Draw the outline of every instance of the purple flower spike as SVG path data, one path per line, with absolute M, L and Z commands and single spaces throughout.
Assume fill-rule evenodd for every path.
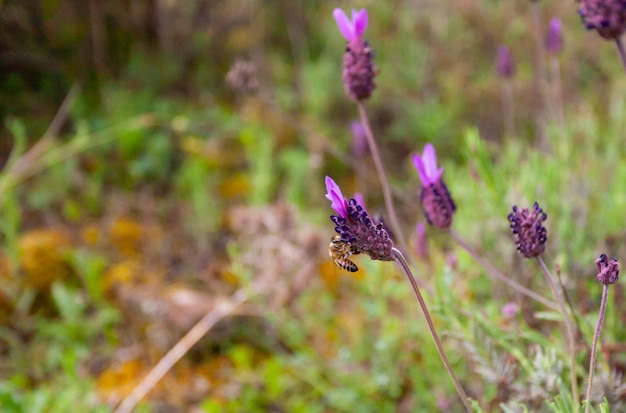
M 517 250 L 526 258 L 533 258 L 541 255 L 545 250 L 547 239 L 547 231 L 543 223 L 547 218 L 547 214 L 543 212 L 542 208 L 535 202 L 532 209 L 526 208 L 519 209 L 517 206 L 513 206 L 512 211 L 508 216 L 510 227 L 514 236 Z
M 358 11 L 352 9 L 352 20 L 349 19 L 343 10 L 337 8 L 333 11 L 333 15 L 336 21 L 340 31 L 344 38 L 351 44 L 358 44 L 363 42 L 363 36 L 368 24 L 368 16 L 366 8 Z
M 364 40 L 364 34 L 368 24 L 368 15 L 366 9 L 361 9 L 360 11 L 352 10 L 352 17 L 351 21 L 341 9 L 334 9 L 333 14 L 341 33 L 348 43 L 344 57 L 342 77 L 346 93 L 353 101 L 361 101 L 369 98 L 376 86 L 374 79 L 377 73 L 376 67 L 374 63 L 374 53 L 367 41 Z
M 422 156 L 415 154 L 413 160 L 422 184 L 421 198 L 424 214 L 429 224 L 439 228 L 447 228 L 451 225 L 454 212 L 456 211 L 456 205 L 449 192 L 447 187 L 442 178 L 443 171 L 443 167 L 437 168 L 437 159 L 435 150 L 432 144 L 428 143 L 425 146 Z
M 335 230 L 339 235 L 342 241 L 350 245 L 351 254 L 366 253 L 372 260 L 394 261 L 395 257 L 392 250 L 393 243 L 383 223 L 372 219 L 361 204 L 354 198 L 347 201 L 343 196 L 340 189 L 337 185 L 330 177 L 326 177 L 327 197 L 332 202 L 332 207 L 338 215 L 330 215 L 331 220 L 335 225 Z
M 423 186 L 426 187 L 438 181 L 441 177 L 443 173 L 443 167 L 438 169 L 437 166 L 437 158 L 435 150 L 432 144 L 427 143 L 424 148 L 422 157 L 418 154 L 414 155 L 413 160 Z
M 515 65 L 509 49 L 509 48 L 501 44 L 498 48 L 496 59 L 496 70 L 499 76 L 505 78 L 509 78 L 513 76 L 515 72 Z
M 331 177 L 326 176 L 325 181 L 327 191 L 326 198 L 331 201 L 331 206 L 338 215 L 343 218 L 347 218 L 348 214 L 347 211 L 348 201 L 344 198 L 340 188 Z
M 548 33 L 546 37 L 546 43 L 545 41 L 546 48 L 550 53 L 557 54 L 561 52 L 563 47 L 562 28 L 561 22 L 559 18 L 555 17 L 550 20 L 549 26 Z
M 595 262 L 598 273 L 597 277 L 598 281 L 605 285 L 615 284 L 618 281 L 619 277 L 620 268 L 619 267 L 618 259 L 614 257 L 610 260 L 608 259 L 607 255 L 603 253 Z

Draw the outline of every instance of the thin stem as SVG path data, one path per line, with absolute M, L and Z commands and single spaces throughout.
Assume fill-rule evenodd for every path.
M 621 36 L 620 36 L 616 38 L 616 43 L 621 60 L 625 71 L 626 71 L 626 51 Z
M 570 376 L 572 395 L 577 412 L 578 408 L 580 402 L 578 388 L 576 372 L 575 343 L 575 335 L 574 326 L 569 312 L 566 307 L 564 298 L 561 290 L 558 289 L 551 273 L 542 257 L 538 255 L 537 260 L 542 270 L 551 289 L 555 299 L 559 305 L 564 318 L 564 320 L 568 336 L 570 361 Z
M 486 269 L 488 274 L 493 278 L 498 280 L 506 284 L 518 292 L 531 298 L 556 311 L 560 311 L 558 305 L 535 292 L 514 281 L 507 277 L 485 260 L 476 252 L 451 228 L 448 229 L 454 239 L 459 245 L 462 248 L 476 261 Z
M 448 373 L 455 386 L 457 393 L 467 412 L 471 412 L 473 411 L 469 403 L 469 399 L 462 386 L 459 380 L 455 374 L 446 355 L 441 341 L 436 331 L 433 321 L 426 304 L 422 296 L 417 283 L 411 271 L 409 266 L 400 250 L 394 247 L 393 246 L 392 250 L 397 260 L 401 265 L 410 282 L 423 313 L 439 354 Z
M 586 393 L 585 413 L 589 413 L 591 402 L 591 393 L 594 371 L 595 367 L 597 347 L 597 343 L 599 338 L 601 327 L 605 316 L 608 294 L 609 284 L 604 285 L 601 301 L 601 305 L 597 322 L 595 329 L 591 352 L 590 360 L 589 373 L 589 378 Z
M 565 120 L 562 96 L 561 77 L 560 62 L 558 56 L 552 56 L 550 60 L 550 64 L 551 76 L 553 88 L 553 103 L 555 116 L 559 125 L 564 133 L 565 124 Z
M 502 108 L 504 121 L 505 131 L 509 138 L 515 138 L 516 132 L 514 114 L 513 83 L 508 79 L 504 79 L 502 87 Z
M 62 127 L 69 117 L 69 111 L 80 89 L 77 83 L 73 84 L 46 131 L 40 140 L 25 153 L 20 158 L 12 167 L 8 172 L 19 176 L 33 163 L 43 155 L 49 148 L 60 132 Z
M 558 284 L 563 295 L 566 304 L 568 308 L 572 315 L 572 321 L 574 325 L 574 329 L 578 342 L 582 341 L 586 347 L 587 344 L 585 339 L 579 335 L 580 330 L 580 319 L 578 314 L 574 311 L 574 307 L 568 293 L 564 287 L 564 284 L 561 275 L 561 271 L 559 266 L 556 271 L 557 278 Z
M 396 236 L 396 238 L 402 248 L 406 251 L 408 251 L 404 236 L 395 211 L 390 186 L 381 160 L 380 153 L 370 126 L 369 119 L 363 103 L 359 101 L 357 105 L 363 126 L 365 130 L 368 144 L 380 181 L 383 193 L 384 200 L 391 227 Z
M 548 99 L 546 94 L 544 85 L 545 81 L 545 56 L 542 31 L 541 14 L 541 7 L 538 0 L 531 1 L 531 9 L 535 41 L 536 60 L 534 74 L 534 84 L 535 92 L 540 98 L 543 105 L 538 105 L 535 107 L 536 123 L 537 123 L 539 139 L 543 147 L 547 148 L 546 135 L 544 128 L 544 123 L 543 112 L 548 105 Z
M 237 290 L 229 300 L 225 301 L 218 301 L 215 308 L 210 311 L 193 326 L 169 351 L 132 391 L 120 404 L 116 409 L 114 413 L 130 413 L 143 397 L 160 381 L 176 362 L 182 358 L 190 349 L 196 343 L 214 326 L 221 320 L 231 314 L 247 300 L 248 296 L 245 290 Z

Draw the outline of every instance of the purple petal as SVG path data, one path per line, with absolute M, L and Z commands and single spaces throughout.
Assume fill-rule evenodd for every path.
M 362 39 L 365 31 L 368 25 L 368 14 L 366 9 L 362 9 L 358 12 L 353 9 L 352 12 L 352 22 L 354 26 L 353 30 L 355 39 L 356 40 Z
M 361 206 L 364 210 L 365 208 L 364 199 L 362 194 L 359 192 L 358 192 L 354 194 L 354 199 L 356 200 L 357 204 Z
M 325 181 L 327 191 L 326 198 L 331 201 L 331 206 L 333 209 L 340 217 L 347 218 L 347 201 L 343 196 L 341 190 L 332 178 L 326 176 Z
M 435 182 L 439 180 L 443 172 L 443 168 L 437 169 L 437 158 L 435 150 L 432 144 L 429 143 L 425 145 L 423 154 L 423 158 L 425 173 L 428 177 L 431 182 Z
M 415 154 L 413 158 L 414 164 L 418 172 L 418 174 L 423 186 L 427 186 L 431 183 L 430 182 L 426 174 L 423 161 L 419 154 Z
M 423 186 L 427 186 L 439 180 L 444 171 L 443 167 L 438 169 L 437 166 L 437 159 L 435 150 L 432 144 L 429 143 L 425 145 L 422 156 L 418 154 L 414 155 L 414 163 Z
M 339 29 L 344 38 L 349 42 L 353 42 L 355 38 L 355 34 L 354 33 L 355 29 L 353 23 L 348 18 L 343 10 L 336 8 L 333 12 L 333 16 L 337 23 Z

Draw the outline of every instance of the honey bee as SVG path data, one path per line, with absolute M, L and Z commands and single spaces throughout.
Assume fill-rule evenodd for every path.
M 358 271 L 357 265 L 347 257 L 353 254 L 359 254 L 359 252 L 346 241 L 342 240 L 339 235 L 334 235 L 331 239 L 329 246 L 329 255 L 337 266 L 347 271 L 352 272 Z

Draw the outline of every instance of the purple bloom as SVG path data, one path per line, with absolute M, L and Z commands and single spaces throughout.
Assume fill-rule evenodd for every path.
M 531 212 L 527 207 L 519 210 L 517 206 L 513 206 L 512 211 L 508 216 L 510 227 L 515 238 L 516 246 L 517 250 L 526 258 L 533 258 L 542 254 L 545 250 L 547 239 L 547 231 L 543 224 L 547 217 L 536 201 Z
M 363 196 L 360 192 L 356 192 L 354 195 L 354 198 L 358 204 L 365 208 L 365 205 Z
M 343 10 L 336 8 L 333 12 L 333 16 L 336 21 L 340 31 L 344 38 L 351 44 L 359 44 L 363 42 L 363 36 L 368 24 L 368 16 L 366 8 L 358 11 L 352 9 L 352 20 L 349 19 Z
M 331 206 L 338 215 L 343 218 L 348 218 L 347 209 L 348 203 L 346 199 L 344 198 L 340 188 L 331 177 L 326 176 L 325 181 L 327 191 L 326 198 L 331 201 Z
M 434 147 L 429 143 L 425 145 L 422 157 L 418 154 L 414 156 L 413 160 L 422 184 L 422 190 L 420 196 L 425 216 L 429 224 L 439 228 L 447 228 L 451 225 L 454 212 L 456 211 L 456 205 L 449 192 L 447 187 L 442 178 L 443 168 L 438 168 L 436 153 Z
M 619 278 L 619 264 L 617 258 L 613 257 L 609 262 L 607 255 L 603 253 L 595 262 L 598 273 L 597 277 L 598 281 L 605 285 L 615 284 Z
M 561 52 L 563 46 L 562 29 L 562 25 L 560 19 L 555 17 L 550 20 L 548 32 L 545 43 L 547 50 L 552 53 L 557 54 Z
M 507 46 L 502 45 L 498 47 L 496 58 L 496 70 L 499 76 L 505 78 L 509 78 L 513 76 L 515 72 L 515 65 L 509 49 Z
M 438 169 L 437 166 L 437 158 L 435 150 L 432 144 L 427 143 L 424 148 L 422 157 L 418 154 L 414 155 L 413 160 L 423 186 L 426 187 L 438 181 L 441 177 L 443 173 L 443 167 Z
M 626 5 L 623 0 L 582 0 L 579 12 L 581 19 L 587 30 L 597 30 L 601 37 L 611 40 L 620 36 L 626 30 Z
M 373 61 L 374 53 L 370 47 L 368 42 L 364 41 L 364 33 L 368 24 L 368 15 L 366 9 L 361 9 L 360 11 L 352 10 L 352 20 L 348 19 L 345 13 L 340 9 L 334 9 L 333 14 L 341 33 L 348 43 L 344 57 L 342 77 L 346 94 L 353 100 L 358 101 L 366 99 L 370 97 L 376 85 L 374 79 L 377 73 L 376 67 Z
M 366 211 L 361 204 L 354 199 L 346 200 L 343 196 L 340 189 L 337 185 L 330 177 L 326 177 L 327 197 L 331 201 L 331 205 L 337 214 L 329 216 L 335 225 L 335 230 L 341 238 L 341 240 L 348 243 L 353 254 L 364 253 L 368 255 L 375 260 L 394 261 L 395 257 L 392 250 L 393 243 L 389 235 L 382 222 L 371 219 Z

